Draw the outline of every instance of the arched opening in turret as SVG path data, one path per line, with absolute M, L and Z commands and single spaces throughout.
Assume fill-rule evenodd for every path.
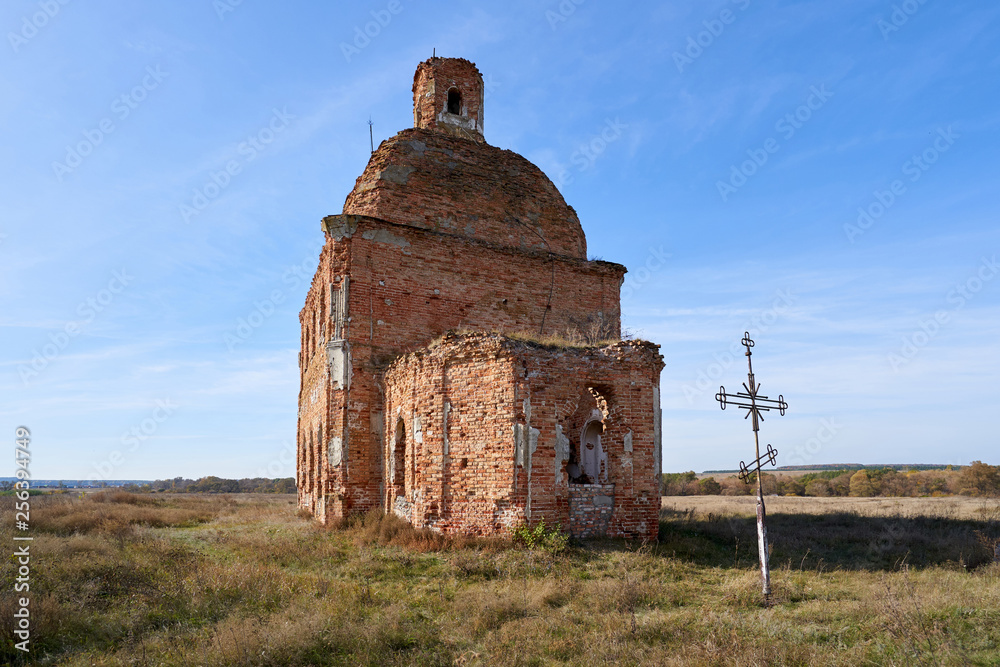
M 448 92 L 447 103 L 447 112 L 452 114 L 459 115 L 461 112 L 461 94 L 459 90 L 455 88 L 451 88 Z

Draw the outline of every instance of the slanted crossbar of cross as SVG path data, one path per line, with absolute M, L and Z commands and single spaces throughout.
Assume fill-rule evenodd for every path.
M 739 478 L 743 481 L 748 484 L 752 481 L 751 476 L 755 472 L 759 474 L 762 463 L 769 463 L 773 466 L 776 462 L 777 451 L 768 443 L 767 451 L 748 467 L 742 460 L 740 463 L 740 469 Z

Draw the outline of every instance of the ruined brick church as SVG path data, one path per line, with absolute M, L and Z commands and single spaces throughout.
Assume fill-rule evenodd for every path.
M 541 170 L 518 154 L 489 145 L 484 138 L 484 87 L 478 68 L 468 60 L 434 57 L 418 65 L 413 82 L 414 126 L 380 143 L 346 200 L 342 213 L 322 219 L 325 245 L 302 312 L 297 472 L 298 503 L 322 522 L 375 508 L 399 515 L 416 526 L 448 532 L 496 534 L 543 519 L 579 537 L 605 535 L 655 540 L 658 528 L 661 446 L 659 378 L 663 363 L 656 344 L 621 340 L 619 305 L 625 266 L 587 259 L 586 239 L 576 214 Z M 591 345 L 543 339 L 588 328 L 603 330 L 605 341 Z

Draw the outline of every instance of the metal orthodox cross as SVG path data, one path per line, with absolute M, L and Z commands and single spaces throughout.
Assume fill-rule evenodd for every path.
M 729 395 L 722 386 L 716 397 L 724 411 L 728 404 L 747 410 L 745 419 L 752 416 L 752 427 L 754 432 L 756 452 L 756 460 L 748 466 L 741 460 L 739 477 L 746 483 L 751 483 L 751 476 L 755 474 L 757 483 L 757 522 L 759 555 L 765 600 L 769 600 L 771 595 L 769 571 L 769 559 L 761 475 L 761 463 L 769 463 L 773 466 L 776 462 L 777 451 L 768 444 L 764 456 L 760 452 L 758 432 L 760 423 L 763 419 L 762 412 L 777 410 L 783 416 L 788 406 L 781 395 L 775 400 L 759 393 L 760 384 L 756 383 L 752 369 L 751 352 L 754 342 L 746 331 L 742 341 L 746 351 L 749 371 L 747 383 L 742 383 L 745 391 Z

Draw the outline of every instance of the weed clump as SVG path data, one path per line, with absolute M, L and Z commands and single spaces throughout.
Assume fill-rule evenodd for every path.
M 512 534 L 514 544 L 531 549 L 539 549 L 554 554 L 562 553 L 567 548 L 569 537 L 563 531 L 561 525 L 549 526 L 548 526 L 543 518 L 533 528 L 524 523 L 516 527 Z

